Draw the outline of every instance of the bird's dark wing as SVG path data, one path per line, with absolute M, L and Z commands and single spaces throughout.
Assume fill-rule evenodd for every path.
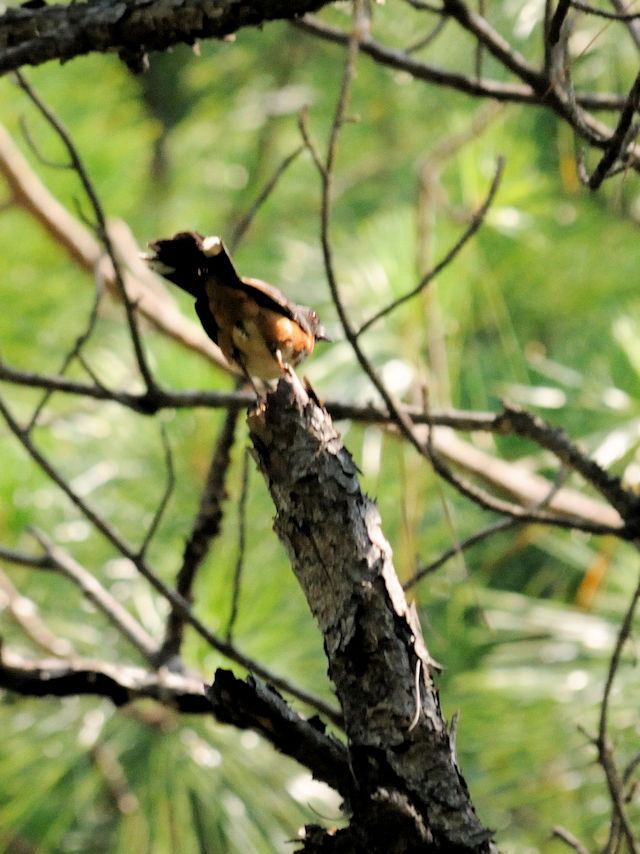
M 208 298 L 206 294 L 202 294 L 196 299 L 195 306 L 196 312 L 204 329 L 208 336 L 212 339 L 214 343 L 218 344 L 218 335 L 219 329 L 214 316 L 211 310 Z

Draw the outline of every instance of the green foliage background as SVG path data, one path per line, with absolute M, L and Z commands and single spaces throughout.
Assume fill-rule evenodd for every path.
M 640 203 L 635 175 L 610 183 L 595 197 L 577 186 L 572 166 L 576 143 L 568 130 L 541 109 L 506 105 L 477 137 L 438 165 L 432 227 L 423 246 L 433 264 L 462 233 L 461 215 L 480 206 L 501 153 L 507 159 L 504 180 L 484 227 L 423 299 L 413 300 L 366 334 L 367 351 L 399 395 L 425 381 L 433 404 L 495 410 L 504 395 L 538 411 L 635 483 L 640 425 L 637 266 L 634 250 Z M 504 853 L 563 850 L 548 834 L 559 823 L 589 843 L 605 841 L 609 807 L 603 782 L 582 727 L 593 732 L 614 634 L 636 579 L 637 560 L 628 546 L 580 534 L 530 528 L 496 536 L 447 565 L 415 590 L 430 651 L 444 666 L 440 690 L 447 717 L 461 710 L 458 743 L 461 765 L 483 821 L 494 829 Z M 250 735 L 143 706 L 127 713 L 95 699 L 26 700 L 4 694 L 0 710 L 0 848 L 44 852 L 283 852 L 303 822 L 340 822 L 337 801 L 311 792 L 297 768 Z M 298 112 L 308 102 L 310 130 L 323 149 L 342 74 L 342 50 L 280 23 L 239 33 L 234 43 L 205 43 L 198 58 L 187 47 L 152 57 L 150 74 L 135 79 L 114 56 L 93 56 L 28 70 L 27 76 L 70 129 L 108 214 L 126 220 L 140 244 L 185 228 L 228 235 L 282 159 L 299 145 Z M 341 287 L 355 319 L 361 320 L 418 281 L 418 182 L 437 143 L 466 127 L 482 106 L 471 98 L 410 79 L 360 57 L 351 106 L 358 119 L 342 129 L 332 232 Z M 57 395 L 49 403 L 34 437 L 55 463 L 131 542 L 140 542 L 165 488 L 164 454 L 157 420 L 166 425 L 176 469 L 176 487 L 149 557 L 167 582 L 175 577 L 222 416 L 213 411 L 165 412 L 154 422 L 114 406 Z M 4 361 L 27 370 L 56 371 L 85 325 L 95 296 L 93 285 L 23 211 L 8 207 L 0 220 L 0 350 Z M 271 527 L 273 511 L 263 484 L 251 471 L 246 561 L 235 640 L 244 651 L 328 699 L 331 695 L 320 639 Z M 343 438 L 363 471 L 364 487 L 376 497 L 401 577 L 491 520 L 437 482 L 412 452 L 376 429 L 342 423 Z M 26 550 L 34 549 L 29 524 L 49 532 L 131 609 L 148 631 L 160 638 L 166 608 L 1 430 L 0 542 Z M 294 299 L 314 305 L 331 330 L 339 331 L 323 274 L 319 244 L 319 186 L 311 159 L 303 153 L 287 171 L 234 254 L 240 270 L 277 283 Z M 69 640 L 77 654 L 138 663 L 135 654 L 65 580 L 51 574 L 6 565 L 2 568 L 56 634 Z M 244 424 L 234 452 L 224 530 L 201 572 L 196 592 L 197 613 L 219 632 L 227 626 L 238 536 L 237 502 L 246 435 Z M 87 360 L 109 386 L 138 388 L 135 364 L 120 308 L 107 303 L 86 351 Z M 179 389 L 231 387 L 231 380 L 150 328 L 144 340 L 159 384 Z M 636 56 L 606 27 L 575 66 L 579 85 L 605 90 L 628 87 Z M 325 399 L 370 400 L 374 395 L 343 342 L 319 350 L 305 372 Z M 0 117 L 17 140 L 21 115 L 47 158 L 63 157 L 59 143 L 10 79 L 3 78 Z M 638 676 L 627 661 L 615 694 L 614 723 L 621 760 L 638 750 Z M 405 3 L 375 8 L 374 36 L 404 46 L 431 25 Z M 424 55 L 430 61 L 471 72 L 472 51 L 450 24 Z M 49 188 L 71 209 L 88 210 L 73 174 L 43 166 L 22 139 L 22 148 Z M 540 23 L 524 38 L 522 18 L 506 3 L 491 9 L 492 22 L 535 59 Z M 519 442 L 481 438 L 487 451 L 551 469 L 549 460 Z M 189 633 L 184 657 L 209 678 L 223 661 Z M 128 801 L 114 799 L 100 756 L 115 756 L 127 782 Z M 24 420 L 41 397 L 38 392 L 3 385 L 2 393 Z M 6 609 L 0 625 L 5 644 L 36 654 Z M 581 605 L 580 584 L 601 560 L 607 568 L 593 598 Z M 428 348 L 441 336 L 446 357 L 446 376 L 431 369 Z M 323 12 L 325 18 L 348 27 L 345 9 Z M 486 73 L 502 75 L 486 56 Z M 193 308 L 177 294 L 186 314 Z

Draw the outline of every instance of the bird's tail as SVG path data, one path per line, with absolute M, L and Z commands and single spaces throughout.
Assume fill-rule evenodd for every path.
M 203 237 L 195 232 L 181 232 L 168 239 L 162 239 L 149 244 L 150 253 L 143 256 L 145 260 L 153 270 L 197 298 L 202 294 L 203 285 L 206 279 L 208 266 L 208 258 L 203 246 Z

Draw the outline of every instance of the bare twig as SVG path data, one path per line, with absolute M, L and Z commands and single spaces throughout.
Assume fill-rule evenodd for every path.
M 26 553 L 4 546 L 0 546 L 0 559 L 9 562 L 38 569 L 49 570 L 56 568 L 55 563 L 48 554 L 33 555 Z
M 231 251 L 235 249 L 246 232 L 260 208 L 268 198 L 274 189 L 282 175 L 304 149 L 305 145 L 300 145 L 283 160 L 276 169 L 267 183 L 254 202 L 248 210 L 235 226 L 229 240 L 228 244 Z
M 584 479 L 600 492 L 611 505 L 618 510 L 628 524 L 633 524 L 638 512 L 640 502 L 633 492 L 624 488 L 619 478 L 611 475 L 594 460 L 585 455 L 568 437 L 563 429 L 553 427 L 540 418 L 516 406 L 505 402 L 503 412 L 497 417 L 495 425 L 498 433 L 504 428 L 506 433 L 512 433 L 535 442 L 555 455 L 558 460 L 568 468 L 579 473 Z
M 86 598 L 98 608 L 116 628 L 120 634 L 128 640 L 148 662 L 153 661 L 157 651 L 157 645 L 155 641 L 131 615 L 100 583 L 91 573 L 64 551 L 54 544 L 44 532 L 33 527 L 31 531 L 53 563 L 56 570 L 75 584 Z
M 560 38 L 560 32 L 570 7 L 572 5 L 571 0 L 558 0 L 558 4 L 555 12 L 551 20 L 548 31 L 547 36 L 549 43 L 553 45 L 557 44 Z
M 229 408 L 226 413 L 215 447 L 200 501 L 199 511 L 194 521 L 191 533 L 186 543 L 181 567 L 176 577 L 176 590 L 184 600 L 191 602 L 193 587 L 197 572 L 206 557 L 212 541 L 220 532 L 223 511 L 222 507 L 226 494 L 226 481 L 231 461 L 231 455 L 239 413 L 238 408 Z M 180 609 L 172 608 L 168 616 L 165 637 L 159 656 L 159 661 L 166 661 L 179 654 L 183 636 L 184 616 Z
M 439 557 L 428 564 L 420 566 L 410 578 L 403 583 L 403 589 L 408 590 L 426 576 L 432 574 L 453 557 L 459 554 L 466 549 L 502 531 L 509 530 L 522 524 L 519 520 L 512 518 L 505 518 L 487 526 L 445 550 Z
M 636 19 L 631 20 L 626 20 L 627 29 L 633 41 L 638 49 L 640 49 L 640 21 Z M 627 12 L 626 0 L 611 0 L 612 4 L 618 13 L 619 14 L 624 16 Z
M 121 296 L 112 264 L 91 232 L 82 224 L 48 191 L 14 143 L 4 127 L 0 124 L 0 170 L 8 185 L 12 203 L 21 208 L 39 224 L 51 237 L 55 245 L 66 251 L 73 262 L 94 278 L 97 270 L 108 291 L 118 300 Z M 127 269 L 124 273 L 127 292 L 136 303 L 138 312 L 156 327 L 185 346 L 205 356 L 208 360 L 227 373 L 233 372 L 218 348 L 203 330 L 200 323 L 186 318 L 181 314 L 175 301 L 161 281 L 138 259 L 139 247 L 123 222 L 109 222 L 110 235 L 119 257 L 126 259 Z
M 96 285 L 95 296 L 88 320 L 86 329 L 77 337 L 73 346 L 63 360 L 59 373 L 60 376 L 64 375 L 67 369 L 74 359 L 77 358 L 84 364 L 84 360 L 81 360 L 81 351 L 85 344 L 89 339 L 95 328 L 98 316 L 98 309 L 102 293 L 102 285 L 99 268 L 96 271 Z M 49 387 L 45 392 L 33 412 L 30 421 L 26 428 L 27 432 L 30 432 L 36 424 L 40 414 L 55 390 L 55 387 Z
M 487 196 L 480 208 L 473 215 L 469 225 L 463 234 L 454 245 L 434 267 L 422 277 L 419 283 L 410 291 L 404 294 L 382 309 L 365 321 L 357 332 L 356 337 L 362 335 L 374 323 L 417 295 L 444 269 L 452 262 L 463 247 L 479 229 L 484 221 L 486 214 L 496 195 L 504 169 L 504 160 L 500 158 Z
M 637 534 L 633 524 L 636 518 L 637 497 L 623 489 L 617 479 L 612 477 L 567 439 L 565 434 L 518 408 L 510 406 L 499 414 L 448 410 L 426 412 L 421 408 L 402 404 L 391 397 L 379 379 L 372 379 L 387 406 L 360 405 L 328 400 L 324 405 L 334 418 L 388 426 L 398 425 L 398 418 L 404 419 L 407 429 L 412 430 L 419 425 L 450 427 L 460 431 L 480 431 L 525 438 L 554 453 L 563 464 L 578 472 L 628 519 L 627 528 L 613 509 L 571 490 L 563 490 L 561 494 L 566 500 L 553 503 L 552 508 L 563 515 L 569 527 L 568 517 L 574 516 L 596 523 L 600 532 L 605 524 L 606 532 L 631 540 Z M 201 406 L 209 408 L 241 409 L 251 405 L 256 399 L 248 392 L 182 391 L 166 391 L 156 388 L 150 397 L 145 394 L 137 395 L 104 388 L 59 377 L 48 377 L 13 369 L 0 362 L 0 380 L 27 386 L 48 388 L 101 400 L 112 400 L 142 414 L 151 415 L 163 408 L 180 408 Z M 523 487 L 515 491 L 522 494 L 525 504 L 535 504 L 548 489 L 543 481 L 539 487 L 532 482 L 535 477 L 485 454 L 480 461 L 478 451 L 469 456 L 472 446 L 460 441 L 454 446 L 451 440 L 437 433 L 433 443 L 447 458 L 484 479 L 496 468 L 496 474 L 491 477 L 492 484 L 502 490 L 513 492 L 512 486 L 507 483 L 507 472 L 517 473 Z M 375 372 L 356 342 L 357 356 L 364 371 L 371 377 Z M 414 438 L 409 440 L 422 452 L 423 440 Z
M 432 43 L 443 30 L 446 25 L 448 20 L 446 16 L 440 15 L 438 20 L 436 23 L 428 33 L 412 43 L 405 48 L 405 53 L 408 55 L 415 53 L 423 49 Z
M 632 127 L 632 120 L 640 105 L 640 72 L 636 77 L 627 98 L 627 102 L 620 114 L 617 126 L 612 134 L 602 157 L 588 181 L 589 188 L 595 190 L 599 188 L 617 159 L 627 155 L 627 148 L 630 142 L 629 138 Z
M 379 63 L 394 68 L 405 71 L 415 78 L 460 91 L 470 95 L 515 103 L 545 104 L 549 82 L 545 74 L 539 78 L 540 89 L 528 84 L 500 82 L 484 78 L 480 81 L 474 76 L 468 76 L 420 61 L 406 52 L 388 47 L 367 36 L 360 42 L 360 51 Z M 339 28 L 325 23 L 312 15 L 308 15 L 291 24 L 296 27 L 326 40 L 343 45 L 349 44 L 349 33 Z M 620 109 L 625 103 L 625 97 L 614 93 L 600 93 L 578 92 L 576 96 L 577 103 L 586 110 L 611 110 Z
M 356 22 L 349 44 L 341 90 L 332 126 L 325 165 L 320 171 L 322 182 L 321 217 L 321 239 L 326 273 L 333 301 L 346 337 L 362 368 L 382 397 L 390 415 L 402 433 L 421 455 L 429 458 L 437 473 L 463 495 L 485 509 L 523 521 L 534 521 L 562 527 L 575 525 L 579 528 L 594 533 L 612 532 L 610 527 L 599 523 L 586 523 L 576 518 L 569 520 L 547 512 L 529 510 L 494 497 L 455 475 L 442 458 L 435 454 L 429 431 L 426 443 L 418 437 L 411 418 L 382 382 L 360 346 L 357 333 L 353 329 L 342 300 L 335 275 L 329 233 L 330 228 L 333 170 L 339 132 L 343 124 L 361 33 Z M 358 7 L 354 6 L 354 15 L 358 16 Z
M 640 599 L 640 580 L 634 592 L 620 627 L 610 663 L 602 699 L 598 732 L 595 744 L 598 750 L 598 758 L 604 772 L 614 808 L 615 817 L 619 823 L 621 831 L 625 838 L 631 854 L 640 854 L 640 842 L 631 825 L 625 802 L 624 784 L 617 766 L 609 733 L 609 711 L 612 689 L 620 664 L 623 649 L 630 636 L 636 608 Z
M 512 518 L 506 518 L 485 527 L 460 542 L 456 543 L 444 552 L 440 557 L 428 564 L 417 569 L 413 576 L 403 584 L 403 589 L 407 590 L 428 574 L 432 574 L 451 558 L 461 553 L 467 548 L 480 542 L 497 533 L 516 527 L 520 524 L 519 520 Z M 563 467 L 559 470 L 558 475 L 548 491 L 547 495 L 533 505 L 532 509 L 539 509 L 548 505 L 561 488 L 566 479 L 567 469 Z
M 551 834 L 552 838 L 556 838 L 562 841 L 579 854 L 590 854 L 590 851 L 574 836 L 570 832 L 564 828 L 556 825 L 553 829 Z
M 148 391 L 154 387 L 154 381 L 150 372 L 142 344 L 134 307 L 127 292 L 119 262 L 107 228 L 106 219 L 98 196 L 77 149 L 68 131 L 49 106 L 45 104 L 37 93 L 20 72 L 16 70 L 15 75 L 20 86 L 60 138 L 68 152 L 73 167 L 91 204 L 97 223 L 97 233 L 113 266 L 116 280 L 125 309 L 131 338 L 139 369 Z
M 231 607 L 225 635 L 226 640 L 231 642 L 236 619 L 238 612 L 239 600 L 246 545 L 246 517 L 249 475 L 249 461 L 250 457 L 248 448 L 244 448 L 241 491 L 238 503 L 238 552 L 234 574 Z
M 59 696 L 94 695 L 108 697 L 118 708 L 141 698 L 150 698 L 185 713 L 196 714 L 211 714 L 211 705 L 204 695 L 204 686 L 201 679 L 192 675 L 173 673 L 166 670 L 155 672 L 140 667 L 74 659 L 70 661 L 61 659 L 29 660 L 5 647 L 0 652 L 0 686 L 25 696 Z
M 167 478 L 164 492 L 156 510 L 148 530 L 140 547 L 139 553 L 140 557 L 144 557 L 147 549 L 156 532 L 166 508 L 174 488 L 175 482 L 175 475 L 171 448 L 164 425 L 161 425 L 161 436 L 165 454 L 165 467 Z
M 475 75 L 478 80 L 481 80 L 483 76 L 483 63 L 484 49 L 482 44 L 479 41 L 476 46 L 475 57 Z M 478 0 L 478 11 L 481 16 L 485 18 L 486 8 L 486 4 L 485 0 Z
M 122 556 L 128 558 L 140 573 L 162 597 L 168 601 L 184 621 L 189 623 L 194 629 L 212 648 L 271 683 L 277 688 L 294 696 L 320 711 L 339 726 L 342 717 L 336 710 L 322 699 L 284 679 L 242 653 L 237 648 L 221 639 L 204 624 L 192 611 L 187 600 L 161 580 L 139 554 L 139 550 L 133 549 L 99 513 L 73 490 L 67 481 L 44 456 L 17 422 L 0 396 L 0 411 L 11 431 L 31 457 L 52 481 L 57 485 L 92 524 Z
M 37 605 L 34 601 L 28 598 L 15 588 L 8 576 L 0 569 L 0 612 L 7 609 L 16 623 L 30 640 L 51 655 L 58 656 L 67 656 L 73 654 L 72 644 L 66 639 L 58 636 L 52 632 L 39 616 Z
M 627 22 L 640 20 L 640 12 L 629 13 L 619 12 L 610 12 L 592 6 L 586 3 L 581 2 L 578 0 L 570 0 L 570 5 L 577 10 L 596 16 L 611 20 Z
M 40 149 L 30 131 L 24 115 L 19 116 L 19 122 L 22 133 L 25 140 L 39 161 L 45 166 L 52 169 L 73 170 L 73 165 L 71 161 L 64 163 L 47 158 Z

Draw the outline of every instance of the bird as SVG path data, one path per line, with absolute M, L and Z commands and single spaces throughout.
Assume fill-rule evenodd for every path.
M 274 286 L 256 278 L 240 276 L 222 239 L 218 236 L 204 236 L 194 231 L 182 231 L 169 238 L 148 243 L 151 253 L 143 256 L 151 268 L 195 298 L 195 309 L 206 333 L 219 347 L 229 363 L 239 368 L 255 389 L 253 377 L 265 381 L 275 379 L 296 367 L 312 353 L 316 341 L 331 341 L 313 309 L 293 302 Z

